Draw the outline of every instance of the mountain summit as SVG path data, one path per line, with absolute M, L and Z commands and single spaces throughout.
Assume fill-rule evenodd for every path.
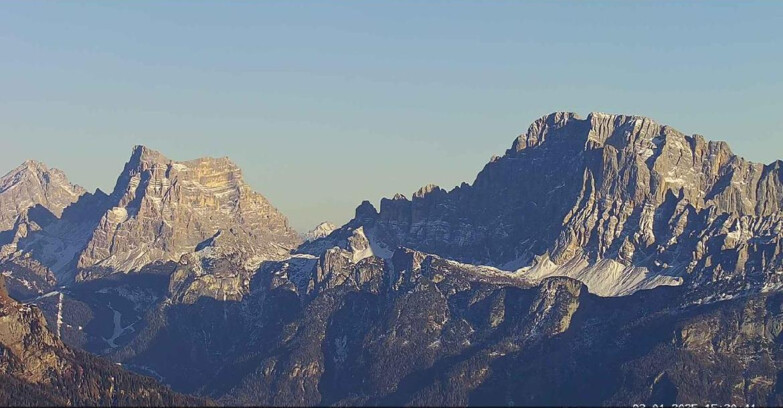
M 0 241 L 0 263 L 17 272 L 9 287 L 39 291 L 52 282 L 68 283 L 74 279 L 87 280 L 118 272 L 138 271 L 148 265 L 179 261 L 183 255 L 196 252 L 213 257 L 233 257 L 241 268 L 252 270 L 265 260 L 284 258 L 300 241 L 298 234 L 289 226 L 286 218 L 261 195 L 253 191 L 243 180 L 241 170 L 228 158 L 204 158 L 181 162 L 168 159 L 161 153 L 143 146 L 135 146 L 110 195 L 98 191 L 94 194 L 85 193 L 80 187 L 71 185 L 60 171 L 48 169 L 44 164 L 29 161 L 2 178 L 0 201 L 4 214 L 15 217 L 5 220 L 4 239 Z M 27 216 L 26 208 L 43 207 L 43 216 Z
M 685 280 L 705 279 L 712 280 L 756 274 L 777 281 L 774 272 L 783 267 L 783 242 L 780 238 L 783 201 L 783 167 L 780 162 L 764 165 L 750 162 L 733 154 L 726 143 L 708 141 L 698 135 L 689 136 L 645 117 L 591 113 L 583 120 L 576 113 L 556 112 L 536 120 L 525 133 L 516 138 L 503 157 L 493 159 L 480 173 L 472 185 L 464 184 L 448 192 L 430 185 L 419 190 L 410 201 L 401 195 L 382 200 L 378 215 L 351 222 L 375 240 L 389 247 L 403 246 L 468 263 L 490 265 L 538 279 L 558 275 L 575 277 L 586 283 L 592 292 L 604 295 L 619 295 L 660 285 L 679 285 Z M 322 247 L 317 241 L 303 249 Z
M 229 160 L 208 158 L 178 162 L 143 146 L 135 147 L 111 194 L 85 193 L 58 216 L 39 201 L 17 215 L 12 228 L 0 234 L 0 264 L 13 298 L 20 293 L 41 309 L 31 315 L 0 292 L 0 301 L 21 313 L 0 319 L 13 329 L 0 329 L 0 358 L 4 346 L 21 359 L 0 361 L 0 371 L 15 364 L 26 382 L 48 378 L 41 369 L 62 363 L 49 352 L 37 366 L 18 339 L 34 329 L 55 349 L 60 339 L 162 380 L 178 391 L 211 396 L 228 405 L 386 405 L 391 406 L 610 405 L 681 403 L 706 400 L 777 406 L 783 402 L 783 277 L 783 162 L 762 165 L 739 158 L 723 143 L 683 133 L 644 117 L 590 113 L 586 118 L 560 111 L 538 119 L 499 157 L 493 157 L 472 183 L 446 190 L 430 184 L 413 193 L 382 200 L 379 210 L 366 200 L 357 207 L 354 219 L 338 228 L 322 223 L 304 243 L 288 226 L 285 217 L 243 182 L 240 170 Z M 55 326 L 43 332 L 43 313 Z M 56 288 L 54 277 L 68 288 Z
M 240 169 L 228 158 L 203 158 L 182 162 L 170 160 L 160 153 L 143 146 L 136 146 L 118 179 L 110 198 L 108 208 L 79 258 L 77 267 L 81 269 L 93 268 L 130 271 L 156 261 L 178 261 L 181 256 L 207 244 L 220 242 L 222 251 L 241 254 L 251 269 L 265 259 L 276 259 L 288 253 L 299 241 L 297 234 L 289 226 L 286 218 L 263 197 L 245 184 Z M 211 241 L 219 235 L 220 241 Z
M 0 183 L 0 231 L 5 231 L 13 227 L 19 214 L 36 205 L 41 205 L 55 215 L 60 216 L 65 208 L 76 201 L 86 192 L 83 188 L 70 182 L 62 171 L 52 168 L 48 168 L 45 164 L 32 160 L 28 160 L 2 177 Z

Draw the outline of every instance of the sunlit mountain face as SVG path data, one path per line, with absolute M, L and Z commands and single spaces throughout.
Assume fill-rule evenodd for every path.
M 392 405 L 448 406 L 461 405 L 647 405 L 717 401 L 763 406 L 783 404 L 783 293 L 783 161 L 758 165 L 734 154 L 727 144 L 683 133 L 645 117 L 592 113 L 584 117 L 561 111 L 536 120 L 502 155 L 493 157 L 473 181 L 448 190 L 428 184 L 406 198 L 402 193 L 381 201 L 379 209 L 365 200 L 346 225 L 320 224 L 302 236 L 290 227 L 286 216 L 244 182 L 242 171 L 228 157 L 175 161 L 145 146 L 135 146 L 112 192 L 90 191 L 70 183 L 63 172 L 30 160 L 0 178 L 0 405 Z

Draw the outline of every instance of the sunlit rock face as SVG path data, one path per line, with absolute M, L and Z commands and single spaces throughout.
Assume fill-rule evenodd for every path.
M 61 171 L 29 159 L 0 179 L 0 273 L 7 277 L 9 291 L 23 299 L 43 292 L 56 284 L 57 276 L 73 258 L 81 245 L 82 229 L 73 223 L 60 222 L 62 218 L 70 214 L 79 214 L 84 205 L 79 203 L 94 203 L 101 193 L 91 194 L 79 186 L 71 183 Z
M 250 269 L 258 266 L 263 260 L 278 259 L 286 254 L 299 243 L 300 239 L 289 226 L 286 218 L 261 195 L 254 192 L 244 183 L 240 169 L 227 158 L 205 158 L 183 162 L 172 161 L 157 152 L 142 146 L 137 146 L 118 180 L 116 186 L 109 198 L 110 204 L 78 259 L 77 267 L 82 270 L 79 279 L 86 279 L 103 271 L 131 271 L 153 262 L 177 261 L 185 254 L 210 247 L 217 253 L 225 255 L 240 253 L 243 265 Z
M 192 254 L 204 259 L 231 257 L 236 267 L 246 272 L 254 270 L 264 261 L 284 258 L 302 239 L 290 228 L 286 218 L 263 197 L 244 183 L 240 169 L 227 158 L 205 158 L 182 162 L 169 160 L 160 153 L 137 145 L 119 177 L 112 193 L 108 195 L 98 190 L 93 195 L 69 183 L 62 173 L 33 161 L 26 162 L 0 180 L 0 224 L 5 225 L 0 231 L 0 272 L 8 276 L 10 290 L 24 298 L 43 293 L 55 285 L 97 278 L 120 272 L 139 271 L 151 265 L 177 264 L 183 255 Z
M 360 225 L 379 243 L 389 247 L 404 246 L 464 262 L 495 266 L 510 271 L 529 272 L 530 277 L 569 276 L 585 281 L 592 292 L 612 297 L 662 285 L 679 285 L 689 280 L 731 280 L 753 275 L 768 285 L 779 285 L 774 273 L 783 267 L 782 214 L 783 202 L 783 161 L 762 166 L 734 155 L 725 143 L 708 141 L 700 135 L 687 136 L 672 128 L 643 117 L 592 113 L 582 120 L 577 114 L 560 112 L 541 117 L 512 143 L 512 147 L 486 165 L 472 185 L 464 184 L 449 191 L 430 185 L 418 190 L 410 200 L 399 194 L 381 201 L 380 210 L 361 210 L 364 216 L 349 223 L 352 229 Z M 324 245 L 317 240 L 303 248 L 306 253 Z M 336 233 L 321 240 L 331 241 L 348 235 Z
M 429 184 L 407 198 L 400 194 L 381 202 L 380 210 L 363 201 L 350 222 L 338 228 L 321 224 L 298 248 L 299 239 L 263 198 L 247 190 L 236 167 L 227 158 L 174 162 L 144 147 L 136 148 L 111 194 L 87 194 L 59 216 L 29 210 L 19 216 L 0 251 L 8 277 L 35 276 L 38 267 L 79 271 L 78 280 L 31 300 L 56 318 L 64 338 L 164 381 L 179 391 L 212 397 L 227 405 L 532 406 L 666 404 L 712 401 L 777 406 L 783 402 L 783 292 L 777 277 L 781 264 L 781 163 L 758 165 L 734 156 L 725 144 L 683 134 L 642 117 L 592 113 L 585 120 L 572 113 L 556 113 L 537 120 L 502 156 L 493 158 L 473 182 L 448 191 Z M 35 360 L 28 358 L 21 368 L 35 371 Z
M 5 231 L 13 228 L 19 215 L 36 205 L 40 205 L 59 218 L 65 208 L 76 201 L 86 192 L 82 187 L 70 183 L 64 173 L 58 169 L 50 168 L 40 162 L 28 160 L 2 177 L 0 181 L 0 231 Z

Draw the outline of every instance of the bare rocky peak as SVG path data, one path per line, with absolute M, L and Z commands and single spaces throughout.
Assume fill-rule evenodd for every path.
M 510 151 L 516 152 L 525 149 L 534 147 L 543 143 L 546 139 L 551 130 L 562 128 L 570 121 L 579 119 L 578 115 L 574 113 L 564 112 L 556 112 L 542 117 L 532 123 L 525 134 L 520 135 L 514 142 Z
M 478 175 L 473 185 L 464 184 L 447 192 L 432 186 L 422 187 L 410 201 L 400 194 L 382 200 L 379 213 L 367 202 L 357 209 L 357 218 L 344 227 L 348 230 L 363 226 L 375 240 L 391 247 L 403 246 L 461 261 L 495 266 L 539 279 L 549 276 L 571 276 L 587 283 L 591 291 L 604 295 L 619 295 L 661 285 L 675 285 L 698 280 L 754 279 L 771 287 L 778 284 L 775 272 L 783 269 L 783 171 L 780 161 L 767 165 L 750 162 L 733 154 L 726 143 L 707 140 L 699 135 L 687 135 L 645 117 L 592 113 L 584 119 L 573 113 L 557 112 L 535 120 L 526 133 L 516 138 L 503 157 L 493 159 Z M 347 239 L 349 232 L 332 234 L 329 239 Z M 313 242 L 304 252 L 330 245 Z
M 212 259 L 231 259 L 230 284 L 245 290 L 246 277 L 239 270 L 252 271 L 265 261 L 283 258 L 302 240 L 289 226 L 286 218 L 262 196 L 254 191 L 244 182 L 241 170 L 229 158 L 203 158 L 182 162 L 169 159 L 159 152 L 143 146 L 136 146 L 124 167 L 111 194 L 107 195 L 99 191 L 92 195 L 69 184 L 61 172 L 47 169 L 39 163 L 29 162 L 3 178 L 0 204 L 15 216 L 0 236 L 0 263 L 5 270 L 15 271 L 9 285 L 16 294 L 45 290 L 54 281 L 61 283 L 95 278 L 118 272 L 136 271 L 153 265 L 179 262 L 185 254 L 195 262 L 210 264 Z M 59 196 L 67 197 L 54 203 L 67 202 L 69 206 L 50 204 Z M 212 273 L 214 268 L 207 267 L 202 274 Z
M 441 194 L 446 192 L 438 186 L 434 184 L 429 184 L 422 187 L 413 194 L 413 199 L 419 199 L 424 197 L 430 194 Z
M 253 191 L 243 180 L 241 171 L 229 158 L 204 158 L 181 162 L 168 159 L 160 153 L 143 146 L 136 146 L 110 197 L 111 202 L 78 260 L 79 269 L 130 271 L 154 262 L 178 261 L 182 255 L 207 247 L 214 247 L 213 254 L 241 253 L 248 269 L 256 266 L 263 260 L 281 258 L 299 243 L 299 237 L 289 226 L 286 218 L 261 195 Z M 89 271 L 80 278 L 89 276 Z
M 584 120 L 577 113 L 567 112 L 556 112 L 537 119 L 531 124 L 526 132 L 517 137 L 512 144 L 511 149 L 507 150 L 506 155 L 512 155 L 523 150 L 544 145 L 548 142 L 554 144 L 565 138 L 576 142 L 586 149 L 609 145 L 621 148 L 631 145 L 636 150 L 645 150 L 650 147 L 649 142 L 656 144 L 663 139 L 673 138 L 678 139 L 691 138 L 671 127 L 659 124 L 650 118 L 642 116 L 611 114 L 596 112 L 591 112 Z M 727 149 L 729 147 L 723 142 L 711 142 Z M 704 139 L 698 134 L 695 138 Z
M 0 231 L 6 231 L 13 227 L 19 215 L 28 209 L 37 205 L 41 205 L 47 209 L 53 214 L 59 217 L 67 206 L 77 201 L 79 197 L 86 192 L 82 187 L 70 183 L 64 173 L 58 169 L 48 168 L 45 164 L 32 160 L 28 160 L 2 177 L 0 181 Z
M 780 213 L 782 201 L 780 191 L 763 189 L 768 196 L 759 196 L 759 184 L 779 184 L 779 164 L 764 165 L 750 162 L 734 154 L 725 142 L 709 141 L 700 135 L 686 135 L 666 125 L 661 125 L 646 117 L 593 113 L 581 120 L 577 114 L 559 112 L 542 117 L 531 125 L 527 133 L 518 137 L 506 153 L 506 157 L 520 158 L 532 147 L 541 147 L 537 150 L 553 150 L 555 154 L 577 154 L 583 156 L 602 154 L 593 165 L 605 167 L 589 169 L 592 173 L 603 176 L 599 187 L 612 196 L 622 196 L 638 201 L 663 201 L 667 192 L 683 193 L 689 202 L 698 208 L 713 206 L 722 212 L 761 216 Z M 738 194 L 744 197 L 737 201 Z

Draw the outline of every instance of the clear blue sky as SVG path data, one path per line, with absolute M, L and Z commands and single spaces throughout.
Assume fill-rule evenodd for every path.
M 302 231 L 325 219 L 343 224 L 363 198 L 374 202 L 400 191 L 408 196 L 421 185 L 434 182 L 448 189 L 464 180 L 470 182 L 493 154 L 501 154 L 533 119 L 557 110 L 642 114 L 682 130 L 729 142 L 735 151 L 757 162 L 783 158 L 783 2 L 400 2 L 70 2 L 1 2 L 0 8 L 0 174 L 31 157 L 66 171 L 73 182 L 110 191 L 134 144 L 145 144 L 179 160 L 205 156 L 229 156 L 243 168 L 248 182 L 288 215 L 294 226 Z

